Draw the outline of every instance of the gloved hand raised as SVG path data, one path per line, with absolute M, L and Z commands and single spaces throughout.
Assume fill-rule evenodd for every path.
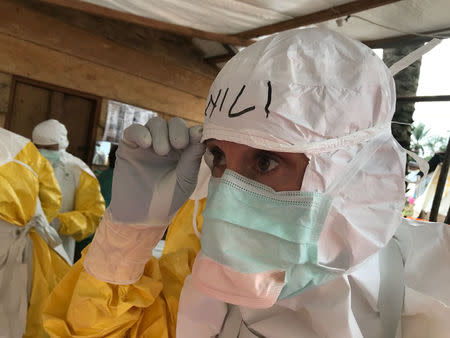
M 196 187 L 198 173 L 202 156 L 205 150 L 205 145 L 200 142 L 202 134 L 202 125 L 188 128 L 184 120 L 180 118 L 173 118 L 167 122 L 161 118 L 157 117 L 149 120 L 145 126 L 135 124 L 126 129 L 117 152 L 112 189 L 112 198 L 109 209 L 115 221 L 153 226 L 168 225 L 179 208 L 185 203 Z

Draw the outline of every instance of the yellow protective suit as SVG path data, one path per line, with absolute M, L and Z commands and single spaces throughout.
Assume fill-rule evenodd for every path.
M 60 161 L 52 165 L 62 193 L 62 201 L 58 216 L 51 224 L 56 229 L 61 236 L 63 246 L 72 262 L 73 262 L 75 253 L 75 241 L 80 241 L 88 237 L 94 233 L 104 212 L 105 208 L 104 200 L 101 194 L 99 183 L 95 176 L 86 164 L 81 160 L 65 151 L 60 151 Z
M 15 155 L 14 159 L 24 163 L 30 167 L 38 176 L 36 181 L 32 178 L 34 175 L 26 170 L 19 164 L 12 162 L 3 165 L 1 176 L 2 181 L 1 186 L 3 195 L 1 199 L 0 208 L 0 218 L 17 225 L 24 225 L 31 217 L 34 213 L 35 209 L 35 202 L 38 195 L 47 220 L 50 222 L 58 213 L 61 202 L 61 193 L 50 163 L 42 156 L 30 141 Z M 8 204 L 13 200 L 19 202 L 12 205 Z M 37 182 L 34 186 L 30 184 L 31 180 Z
M 67 128 L 57 120 L 51 119 L 42 122 L 35 126 L 32 133 L 32 140 L 36 145 L 44 147 L 50 145 L 57 145 L 59 149 L 52 152 L 58 154 L 59 159 L 57 160 L 44 152 L 43 153 L 51 163 L 62 193 L 62 200 L 58 216 L 51 224 L 58 232 L 61 236 L 63 246 L 72 262 L 74 261 L 75 247 L 75 241 L 80 241 L 88 237 L 95 232 L 105 208 L 98 180 L 88 166 L 80 159 L 72 155 L 66 151 L 69 144 Z
M 61 157 L 65 159 L 64 164 L 65 169 L 63 172 L 65 176 L 70 175 L 74 176 L 74 184 L 65 184 L 64 179 L 59 177 L 57 172 L 57 177 L 63 193 L 63 205 L 58 216 L 58 219 L 61 226 L 58 231 L 61 235 L 73 237 L 75 240 L 80 241 L 93 234 L 99 223 L 105 209 L 105 205 L 98 181 L 88 167 L 79 159 L 67 153 Z M 59 169 L 55 167 L 55 172 Z M 64 199 L 69 200 L 65 203 Z
M 190 273 L 196 255 L 200 248 L 200 242 L 193 229 L 192 224 L 195 201 L 190 200 L 180 209 L 169 228 L 162 257 L 158 260 L 152 258 L 146 265 L 144 274 L 140 280 L 134 284 L 128 285 L 114 285 L 103 282 L 89 275 L 83 268 L 83 258 L 77 262 L 59 285 L 55 288 L 44 309 L 44 325 L 48 333 L 53 337 L 68 337 L 72 336 L 95 337 L 152 337 L 159 338 L 170 337 L 175 338 L 175 334 L 179 299 L 184 280 Z M 197 221 L 199 231 L 203 222 L 202 212 L 206 202 L 206 198 L 199 202 Z
M 39 152 L 31 142 L 24 138 L 2 129 L 0 133 L 0 140 L 7 148 L 10 158 L 0 165 L 0 219 L 9 223 L 22 227 L 30 221 L 34 214 L 39 197 L 43 210 L 48 221 L 52 220 L 57 214 L 61 201 L 61 194 L 50 164 Z M 68 265 L 46 242 L 35 230 L 31 229 L 28 235 L 32 241 L 32 262 L 31 291 L 27 315 L 26 332 L 24 337 L 47 337 L 42 325 L 42 306 L 52 290 L 59 282 L 69 269 Z
M 66 236 L 70 236 L 79 241 L 91 235 L 95 231 L 104 212 L 105 208 L 104 200 L 101 194 L 99 183 L 90 169 L 79 159 L 64 151 L 61 157 L 61 165 L 55 164 L 55 173 L 61 188 L 63 195 L 63 202 L 58 218 L 60 225 L 58 232 L 62 235 Z M 66 177 L 70 177 L 69 181 Z

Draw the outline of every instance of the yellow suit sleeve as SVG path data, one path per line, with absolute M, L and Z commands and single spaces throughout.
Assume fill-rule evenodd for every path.
M 170 226 L 166 241 L 167 246 L 160 260 L 153 258 L 147 263 L 142 277 L 138 282 L 128 285 L 115 285 L 100 281 L 88 274 L 83 267 L 83 258 L 77 262 L 59 285 L 55 288 L 46 305 L 43 316 L 45 329 L 53 337 L 124 337 L 175 338 L 178 303 L 185 277 L 190 274 L 194 259 L 200 247 L 200 243 L 192 228 L 192 219 L 194 207 L 194 201 L 188 201 L 177 214 Z M 203 210 L 204 200 L 200 204 L 199 213 Z M 201 225 L 201 216 L 197 216 L 197 222 Z
M 16 156 L 15 159 L 26 164 L 38 175 L 39 185 L 39 198 L 41 202 L 42 208 L 49 222 L 55 218 L 60 208 L 62 196 L 59 185 L 54 175 L 54 171 L 50 164 L 39 152 L 33 143 L 29 142 Z
M 75 195 L 75 209 L 72 211 L 57 215 L 61 225 L 58 232 L 62 235 L 70 235 L 78 241 L 82 240 L 94 233 L 104 212 L 105 208 L 104 200 L 101 194 L 99 183 L 97 179 L 84 171 L 81 171 L 79 183 Z

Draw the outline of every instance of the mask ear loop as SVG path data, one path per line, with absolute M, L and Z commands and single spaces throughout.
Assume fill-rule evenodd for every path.
M 200 240 L 201 236 L 201 235 L 198 229 L 197 224 L 197 217 L 199 206 L 199 201 L 200 200 L 196 199 L 195 200 L 193 215 L 193 221 L 192 223 L 193 229 L 196 235 Z
M 363 148 L 356 154 L 354 158 L 351 162 L 347 164 L 347 167 L 338 179 L 333 182 L 326 192 L 327 194 L 334 195 L 345 188 L 352 180 L 352 179 L 360 170 L 372 157 L 375 152 L 387 141 L 390 136 L 390 132 L 385 131 L 370 140 L 366 143 L 363 143 Z
M 194 210 L 192 223 L 193 229 L 196 235 L 199 239 L 201 238 L 201 234 L 198 229 L 197 224 L 197 217 L 199 206 L 199 199 L 195 198 Z M 212 170 L 214 165 L 214 155 L 210 152 L 211 151 L 207 148 L 204 155 L 204 159 L 207 166 Z
M 409 183 L 419 184 L 427 175 L 429 170 L 429 165 L 427 161 L 419 156 L 415 153 L 409 150 L 405 149 L 406 153 L 414 159 L 417 163 L 419 167 L 419 169 L 423 174 L 423 176 L 415 181 L 410 180 L 407 178 L 405 178 L 405 181 Z
M 392 65 L 389 69 L 392 75 L 393 76 L 410 65 L 437 46 L 442 40 L 435 38 L 423 46 L 415 50 L 398 61 Z M 412 157 L 416 161 L 419 166 L 420 171 L 423 173 L 423 176 L 416 181 L 412 181 L 406 178 L 405 177 L 405 182 L 418 184 L 425 178 L 429 170 L 429 165 L 424 159 L 420 157 L 415 153 L 409 150 L 405 149 L 406 153 Z

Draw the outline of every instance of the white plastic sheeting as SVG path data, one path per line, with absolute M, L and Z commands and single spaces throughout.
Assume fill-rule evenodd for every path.
M 82 0 L 98 5 L 121 11 L 126 12 L 153 19 L 206 31 L 227 34 L 233 34 L 315 12 L 354 1 L 344 0 L 185 0 Z M 400 31 L 409 32 L 421 32 L 446 28 L 450 26 L 450 0 L 405 0 L 354 14 L 383 25 L 395 28 L 399 31 L 384 28 L 353 17 L 338 28 L 335 20 L 324 23 L 330 28 L 360 40 L 368 40 L 403 35 Z

